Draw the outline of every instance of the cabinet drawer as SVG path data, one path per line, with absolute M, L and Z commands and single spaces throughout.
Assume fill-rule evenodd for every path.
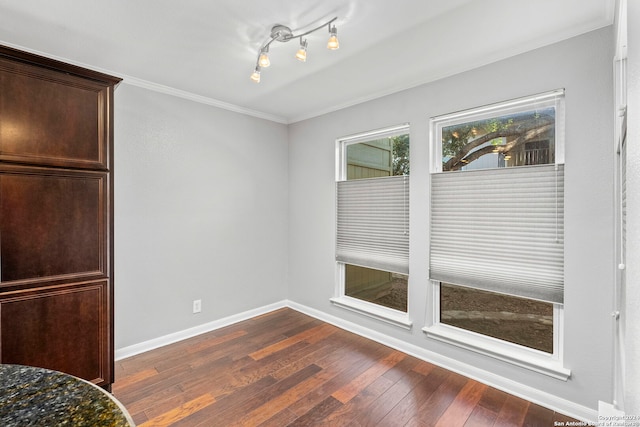
M 109 292 L 109 280 L 102 280 L 71 285 L 65 285 L 4 293 L 0 293 L 0 362 L 41 367 L 60 371 L 74 375 L 100 385 L 111 383 L 110 348 L 110 329 L 108 308 Z

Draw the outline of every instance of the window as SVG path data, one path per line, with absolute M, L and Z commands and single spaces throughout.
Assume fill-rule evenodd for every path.
M 432 142 L 430 240 L 430 275 L 434 296 L 433 318 L 425 330 L 428 335 L 491 355 L 564 379 L 569 375 L 561 366 L 561 325 L 564 299 L 564 227 L 563 90 L 452 114 L 431 119 Z
M 407 315 L 409 256 L 409 141 L 408 124 L 343 138 L 337 141 L 337 169 L 336 173 L 337 217 L 336 252 L 337 278 L 336 297 L 331 300 L 336 304 L 403 326 L 410 326 Z

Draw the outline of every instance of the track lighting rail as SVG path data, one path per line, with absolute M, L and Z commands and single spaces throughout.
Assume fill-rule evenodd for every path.
M 299 61 L 306 62 L 307 41 L 304 37 L 327 26 L 330 36 L 326 47 L 331 50 L 335 50 L 339 48 L 339 43 L 337 37 L 337 30 L 335 26 L 330 25 L 337 20 L 337 16 L 328 21 L 308 31 L 298 34 L 294 34 L 292 30 L 288 27 L 280 24 L 273 26 L 271 31 L 270 38 L 267 42 L 263 44 L 259 50 L 254 71 L 251 75 L 251 80 L 259 84 L 260 80 L 261 69 L 270 66 L 269 51 L 270 45 L 275 41 L 281 42 L 285 43 L 293 39 L 300 38 L 300 46 L 295 56 Z

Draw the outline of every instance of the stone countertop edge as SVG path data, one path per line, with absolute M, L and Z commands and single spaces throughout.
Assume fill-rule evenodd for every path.
M 64 425 L 102 427 L 135 427 L 135 424 L 125 407 L 110 393 L 89 381 L 64 373 L 47 369 L 28 366 L 8 364 L 0 364 L 0 426 L 35 426 Z

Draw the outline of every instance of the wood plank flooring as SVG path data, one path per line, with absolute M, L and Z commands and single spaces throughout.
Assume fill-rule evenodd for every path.
M 162 426 L 347 426 L 353 427 L 376 426 L 553 426 L 555 421 L 576 421 L 570 418 L 338 328 L 290 309 L 282 309 L 171 345 L 116 362 L 116 381 L 113 387 L 114 394 L 127 408 L 139 427 Z

